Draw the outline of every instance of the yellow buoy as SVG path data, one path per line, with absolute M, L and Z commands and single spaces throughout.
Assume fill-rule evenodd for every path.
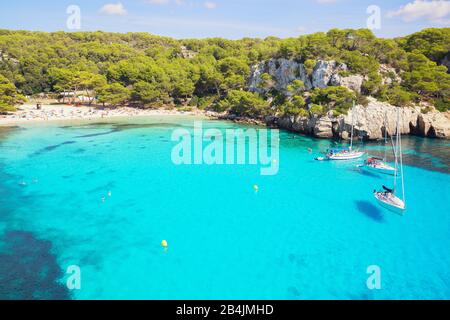
M 259 186 L 258 185 L 254 185 L 253 188 L 255 192 L 258 192 L 259 190 Z
M 161 243 L 161 246 L 166 249 L 168 248 L 168 242 L 165 240 L 164 239 Z

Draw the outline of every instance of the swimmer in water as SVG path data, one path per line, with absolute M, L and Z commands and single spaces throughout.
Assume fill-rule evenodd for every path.
M 308 148 L 308 152 L 311 153 L 314 151 L 310 148 Z

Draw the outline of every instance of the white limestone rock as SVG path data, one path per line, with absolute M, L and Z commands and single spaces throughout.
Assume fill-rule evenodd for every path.
M 338 72 L 347 70 L 347 65 L 343 64 L 339 64 L 334 61 L 329 61 L 319 60 L 313 70 L 312 75 L 308 75 L 304 65 L 293 60 L 281 59 L 272 59 L 266 62 L 261 63 L 252 67 L 251 75 L 248 83 L 250 91 L 262 93 L 265 93 L 272 87 L 280 91 L 286 92 L 288 85 L 295 80 L 301 80 L 305 85 L 305 90 L 310 90 L 314 88 L 325 88 L 330 85 L 337 86 L 344 86 L 359 93 L 364 79 L 362 75 L 353 75 L 346 77 L 341 77 Z M 261 76 L 266 73 L 272 76 L 274 83 L 270 88 L 261 88 L 260 85 L 262 81 Z
M 354 111 L 350 110 L 347 115 L 343 116 L 334 117 L 331 113 L 323 117 L 311 116 L 310 118 L 300 117 L 283 117 L 278 120 L 279 127 L 301 133 L 308 134 L 321 138 L 326 138 L 339 137 L 345 140 L 350 138 L 351 127 L 353 120 L 355 125 L 355 136 L 361 135 L 364 139 L 371 140 L 383 139 L 385 127 L 385 119 L 387 119 L 386 128 L 389 134 L 395 134 L 396 130 L 397 116 L 397 112 L 398 108 L 388 103 L 378 101 L 373 98 L 369 98 L 369 103 L 367 107 L 359 105 L 355 107 Z M 402 134 L 412 134 L 427 137 L 450 139 L 450 116 L 434 110 L 422 115 L 420 106 L 400 108 L 400 129 Z
M 337 69 L 337 63 L 334 61 L 327 61 L 319 60 L 316 65 L 313 71 L 312 78 L 312 86 L 315 88 L 325 88 L 329 85 L 332 78 L 336 73 Z

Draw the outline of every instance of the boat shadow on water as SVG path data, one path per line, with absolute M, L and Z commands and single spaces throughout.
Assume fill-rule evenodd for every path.
M 379 179 L 382 177 L 379 174 L 368 171 L 357 167 L 355 167 L 347 169 L 351 172 L 357 173 L 365 176 Z
M 382 211 L 376 206 L 370 202 L 369 201 L 361 200 L 357 200 L 359 201 L 355 201 L 356 206 L 359 211 L 368 217 L 375 221 L 380 223 L 384 223 L 384 217 Z

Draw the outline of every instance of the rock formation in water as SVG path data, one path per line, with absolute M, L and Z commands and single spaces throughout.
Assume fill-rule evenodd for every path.
M 267 118 L 268 124 L 275 125 L 283 129 L 311 135 L 321 138 L 336 138 L 349 139 L 353 120 L 355 124 L 355 136 L 361 136 L 368 140 L 374 140 L 383 138 L 385 127 L 385 119 L 387 119 L 386 128 L 391 135 L 395 132 L 397 115 L 397 108 L 387 103 L 381 102 L 373 98 L 369 98 L 369 103 L 367 107 L 357 105 L 353 111 L 349 111 L 348 115 L 335 117 L 331 113 L 325 116 L 319 117 L 315 116 L 309 117 L 294 116 L 272 117 Z M 400 125 L 402 134 L 411 134 L 425 137 L 442 138 L 450 138 L 450 120 L 445 114 L 438 112 L 431 112 L 423 114 L 419 106 L 414 108 L 402 108 L 400 115 Z
M 394 133 L 397 119 L 397 108 L 385 102 L 378 101 L 374 98 L 368 97 L 369 102 L 366 107 L 360 105 L 356 106 L 353 115 L 351 109 L 346 116 L 335 116 L 330 112 L 324 116 L 271 116 L 266 118 L 267 123 L 281 128 L 322 138 L 337 138 L 348 139 L 351 132 L 352 116 L 355 122 L 355 134 L 369 140 L 381 139 L 384 135 L 385 119 L 388 118 L 387 129 L 389 133 Z M 343 86 L 360 94 L 365 77 L 361 75 L 340 76 L 342 71 L 347 71 L 347 66 L 333 61 L 318 61 L 311 74 L 308 74 L 304 65 L 296 61 L 280 58 L 267 61 L 254 66 L 249 81 L 249 91 L 265 94 L 270 90 L 260 85 L 263 81 L 262 76 L 265 72 L 273 78 L 273 89 L 286 93 L 288 85 L 294 80 L 300 80 L 304 82 L 306 90 L 317 88 L 324 88 L 328 86 Z M 408 108 L 401 108 L 401 130 L 403 134 L 412 134 L 425 137 L 444 138 L 450 138 L 450 114 L 446 113 L 441 113 L 433 109 L 423 114 L 421 105 Z M 393 81 L 400 82 L 400 78 L 393 68 L 382 65 L 379 71 L 384 83 L 389 84 Z

